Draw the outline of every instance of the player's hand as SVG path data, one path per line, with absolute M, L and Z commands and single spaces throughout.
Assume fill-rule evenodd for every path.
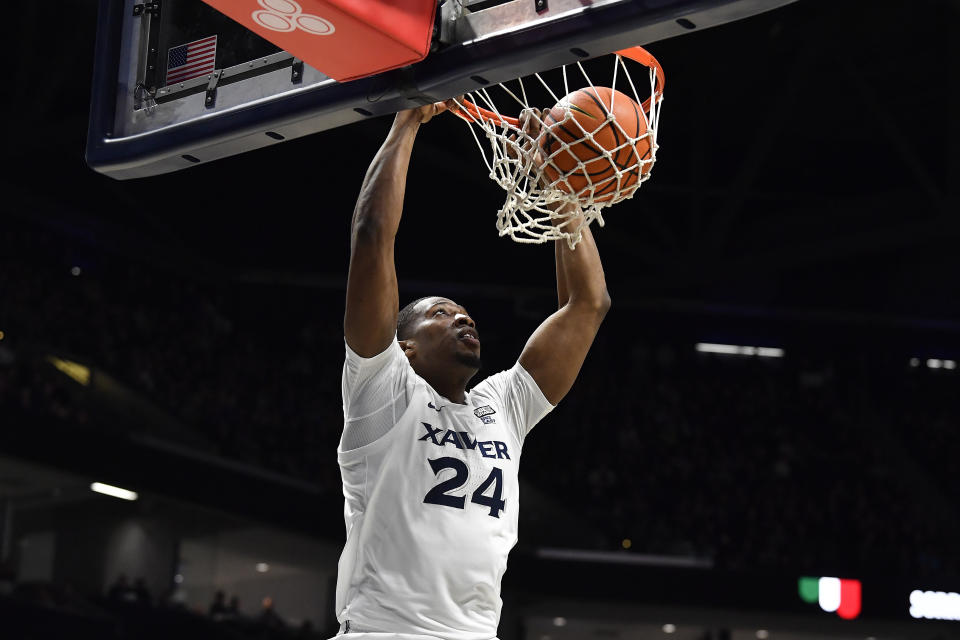
M 455 99 L 452 98 L 447 100 L 430 104 L 399 112 L 397 115 L 398 120 L 406 120 L 415 122 L 419 124 L 424 124 L 440 113 L 447 111 L 455 112 L 459 110 L 458 101 L 462 101 L 463 95 Z

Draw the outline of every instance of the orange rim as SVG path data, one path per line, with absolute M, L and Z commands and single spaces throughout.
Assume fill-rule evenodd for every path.
M 636 46 L 613 52 L 616 54 L 630 59 L 655 71 L 654 96 L 662 96 L 665 81 L 665 75 L 662 67 L 653 55 L 640 46 Z M 466 120 L 470 121 L 482 119 L 497 124 L 503 124 L 509 127 L 520 129 L 520 123 L 518 118 L 496 113 L 487 109 L 483 108 L 468 100 L 464 99 L 461 105 L 468 115 L 458 111 L 457 115 Z M 648 112 L 653 95 L 642 103 L 643 110 Z

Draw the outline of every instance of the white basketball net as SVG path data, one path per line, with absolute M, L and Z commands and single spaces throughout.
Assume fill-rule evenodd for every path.
M 582 161 L 566 151 L 583 140 L 593 144 L 593 132 L 586 131 L 566 108 L 566 116 L 561 123 L 581 137 L 573 142 L 561 141 L 557 149 L 545 157 L 539 146 L 541 132 L 547 128 L 540 112 L 529 105 L 522 77 L 517 80 L 518 90 L 513 90 L 502 83 L 496 86 L 521 106 L 520 118 L 509 118 L 494 102 L 490 88 L 483 88 L 465 95 L 465 100 L 485 110 L 484 117 L 479 117 L 477 110 L 458 101 L 462 116 L 467 123 L 489 170 L 489 177 L 506 191 L 506 199 L 497 216 L 497 227 L 500 236 L 508 235 L 518 243 L 543 243 L 564 238 L 572 250 L 581 239 L 582 229 L 595 220 L 603 227 L 603 209 L 631 197 L 648 178 L 656 158 L 657 145 L 656 141 L 662 95 L 662 76 L 658 87 L 656 69 L 649 67 L 649 100 L 644 105 L 622 56 L 614 53 L 613 81 L 609 86 L 622 92 L 644 106 L 640 111 L 647 130 L 637 137 L 632 137 L 613 117 L 613 107 L 609 109 L 607 121 L 618 128 L 624 142 L 615 149 L 605 149 L 599 144 L 591 145 L 600 150 L 615 172 L 612 183 L 608 174 L 604 174 L 602 189 L 590 182 L 585 164 L 597 162 L 598 157 Z M 562 67 L 563 93 L 558 97 L 539 74 L 534 75 L 552 97 L 555 104 L 578 88 L 595 86 L 581 64 L 576 62 L 584 83 L 575 85 L 568 80 L 567 66 Z M 625 146 L 629 150 L 631 159 L 625 167 L 613 162 Z M 564 161 L 576 160 L 576 166 L 564 171 L 554 162 L 560 154 L 565 154 Z M 649 154 L 643 157 L 635 150 L 642 139 L 649 145 Z M 579 176 L 578 185 L 571 184 L 571 176 Z M 484 144 L 478 131 L 487 139 Z

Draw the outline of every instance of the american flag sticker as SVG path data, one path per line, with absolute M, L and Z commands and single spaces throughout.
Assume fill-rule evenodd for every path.
M 168 49 L 167 67 L 165 85 L 169 85 L 199 77 L 211 73 L 215 70 L 215 62 L 217 42 L 217 36 L 216 35 Z

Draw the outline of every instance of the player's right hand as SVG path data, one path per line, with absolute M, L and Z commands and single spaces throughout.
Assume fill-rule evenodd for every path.
M 455 99 L 453 98 L 447 100 L 426 105 L 400 112 L 397 117 L 408 118 L 422 124 L 426 123 L 438 114 L 447 111 L 456 112 L 459 108 L 457 101 L 462 100 L 462 96 Z

